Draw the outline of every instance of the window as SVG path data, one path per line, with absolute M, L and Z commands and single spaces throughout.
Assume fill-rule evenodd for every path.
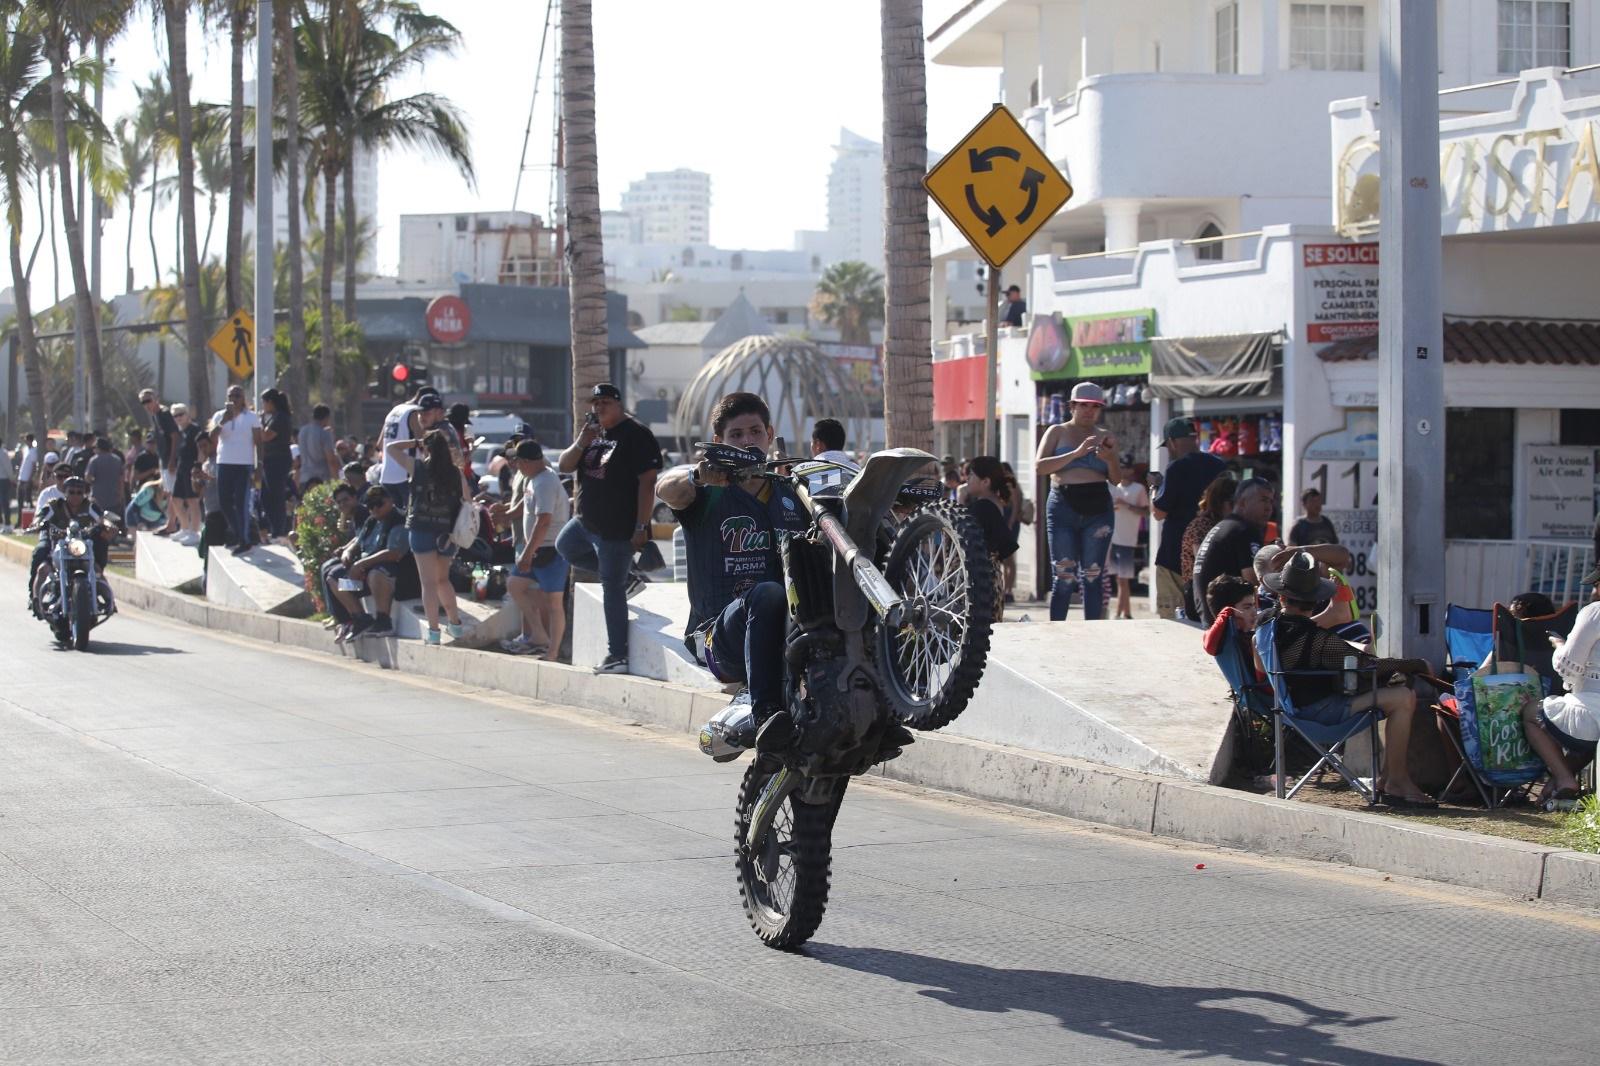
M 1292 69 L 1351 71 L 1364 71 L 1365 50 L 1364 7 L 1359 4 L 1337 3 L 1293 3 L 1291 7 L 1290 63 Z
M 1498 0 L 1498 38 L 1499 70 L 1503 73 L 1515 74 L 1530 68 L 1553 66 L 1565 68 L 1571 64 L 1571 5 L 1569 0 Z
M 1445 533 L 1446 539 L 1510 539 L 1512 535 L 1513 464 L 1516 410 L 1506 408 L 1450 408 L 1446 410 Z
M 1210 243 L 1195 245 L 1195 259 L 1199 262 L 1220 262 L 1223 258 L 1223 242 L 1213 239 Z M 1209 222 L 1196 234 L 1196 239 L 1205 240 L 1219 238 L 1223 235 L 1219 227 L 1215 223 Z
M 1219 6 L 1215 14 L 1215 72 L 1221 74 L 1238 74 L 1239 26 L 1239 6 L 1236 0 Z

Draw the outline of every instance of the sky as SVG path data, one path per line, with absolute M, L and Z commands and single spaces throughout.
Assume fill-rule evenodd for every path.
M 795 230 L 826 228 L 826 177 L 841 127 L 881 140 L 882 115 L 878 5 L 874 0 L 683 0 L 595 0 L 597 112 L 602 207 L 615 208 L 627 183 L 649 171 L 688 167 L 712 174 L 712 242 L 723 247 L 789 248 Z M 508 209 L 512 203 L 545 15 L 545 0 L 424 0 L 426 8 L 455 22 L 463 38 L 457 55 L 431 63 L 401 88 L 404 93 L 426 90 L 445 94 L 464 112 L 471 138 L 477 179 L 471 187 L 447 164 L 410 153 L 386 156 L 379 165 L 379 272 L 392 273 L 398 262 L 398 219 L 401 214 Z M 999 70 L 929 66 L 929 146 L 941 152 L 961 138 L 991 107 L 998 89 Z M 113 45 L 105 111 L 108 125 L 135 108 L 134 86 L 165 64 L 164 43 L 146 20 Z M 552 32 L 546 53 L 518 207 L 546 215 L 552 141 L 550 74 L 559 44 Z M 226 101 L 229 59 L 226 37 L 196 30 L 190 34 L 190 60 L 197 100 Z M 103 293 L 122 291 L 127 220 L 120 212 L 104 229 Z M 144 287 L 152 275 L 141 204 L 134 236 L 135 283 Z M 53 293 L 50 251 L 46 245 L 32 279 L 36 304 Z M 173 214 L 157 215 L 157 233 L 174 233 Z M 25 249 L 39 232 L 36 216 L 25 225 Z M 61 287 L 70 290 L 70 273 L 62 246 Z M 220 245 L 225 206 L 219 209 L 213 255 Z M 246 78 L 254 77 L 254 44 L 246 58 Z M 173 256 L 163 247 L 163 270 L 170 270 Z M 206 203 L 198 205 L 204 231 Z

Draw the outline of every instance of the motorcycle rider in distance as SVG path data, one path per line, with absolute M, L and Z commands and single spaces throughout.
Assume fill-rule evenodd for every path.
M 88 535 L 97 568 L 103 573 L 108 553 L 109 531 L 103 523 L 102 514 L 89 499 L 89 486 L 85 479 L 74 474 L 60 484 L 61 496 L 48 501 L 36 520 L 36 527 L 40 533 L 40 540 L 32 555 L 29 582 L 29 602 L 37 617 L 38 597 L 48 576 L 47 566 L 50 554 L 48 528 L 64 529 L 72 519 L 88 516 L 94 525 Z
M 687 556 L 690 614 L 684 641 L 696 659 L 720 681 L 746 683 L 758 728 L 757 751 L 778 753 L 793 745 L 796 726 L 783 704 L 783 658 L 787 611 L 779 537 L 805 531 L 810 519 L 790 489 L 763 478 L 749 478 L 737 483 L 702 458 L 693 468 L 662 474 L 656 488 L 657 496 L 673 510 L 683 531 Z M 713 441 L 753 451 L 753 462 L 764 462 L 773 437 L 768 405 L 754 393 L 738 392 L 723 396 L 712 410 Z

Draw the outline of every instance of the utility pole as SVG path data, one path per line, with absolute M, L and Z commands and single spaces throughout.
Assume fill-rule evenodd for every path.
M 273 25 L 272 0 L 257 0 L 256 151 L 255 215 L 256 221 L 255 256 L 255 394 L 276 384 L 274 298 L 274 206 L 273 170 Z
M 1380 41 L 1380 103 L 1378 115 L 1381 149 L 1379 406 L 1378 591 L 1386 654 L 1442 661 L 1444 591 L 1444 429 L 1440 195 L 1437 12 L 1433 3 L 1384 0 Z
M 99 335 L 101 324 L 102 231 L 104 223 L 104 202 L 96 189 L 90 193 L 89 223 L 90 258 L 89 277 L 94 319 L 85 327 L 95 331 Z M 104 85 L 105 43 L 104 39 L 96 41 L 96 61 L 100 68 L 95 80 L 94 103 L 96 114 L 104 114 Z M 78 371 L 80 380 L 84 374 L 83 361 L 80 357 Z M 85 415 L 86 419 L 90 404 L 84 389 Z M 109 431 L 109 427 L 102 426 L 93 428 Z M 102 345 L 101 349 L 103 362 L 106 354 Z M 107 375 L 102 372 L 102 384 Z

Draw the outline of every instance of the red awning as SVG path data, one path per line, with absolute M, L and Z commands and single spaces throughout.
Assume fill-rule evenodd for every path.
M 1584 322 L 1458 320 L 1446 322 L 1444 328 L 1445 362 L 1452 363 L 1517 365 L 1559 365 L 1600 366 L 1600 323 Z M 1324 362 L 1343 362 L 1377 358 L 1378 335 L 1374 333 L 1337 342 L 1321 349 L 1317 354 Z
M 934 405 L 933 417 L 936 422 L 972 421 L 982 419 L 985 400 L 985 380 L 986 356 L 971 357 L 937 361 L 933 363 Z

